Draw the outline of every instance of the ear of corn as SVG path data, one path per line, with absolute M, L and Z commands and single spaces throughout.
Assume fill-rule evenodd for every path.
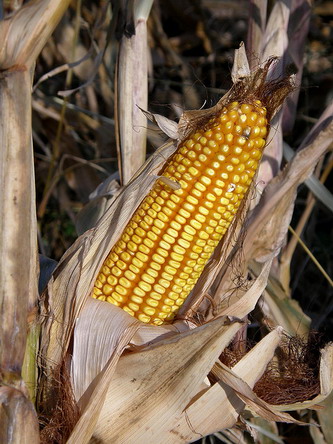
M 103 263 L 93 289 L 93 297 L 113 304 L 120 307 L 143 322 L 157 325 L 172 320 L 197 281 L 209 258 L 231 223 L 254 177 L 264 148 L 267 129 L 266 109 L 258 99 L 252 103 L 243 103 L 233 102 L 228 105 L 201 130 L 198 130 L 182 143 L 164 167 L 160 175 L 180 183 L 181 189 L 174 190 L 159 180 L 141 203 L 119 239 Z

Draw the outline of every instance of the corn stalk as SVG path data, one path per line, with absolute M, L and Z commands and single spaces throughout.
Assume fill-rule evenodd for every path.
M 3 43 L 0 53 L 0 142 L 1 146 L 0 159 L 0 179 L 2 194 L 2 202 L 0 220 L 0 303 L 1 310 L 0 339 L 0 441 L 8 443 L 39 442 L 37 417 L 28 394 L 33 398 L 34 387 L 29 387 L 22 378 L 22 367 L 26 348 L 27 332 L 35 319 L 37 299 L 37 228 L 35 206 L 35 185 L 31 125 L 31 88 L 34 64 L 38 55 L 68 6 L 69 1 L 39 1 L 31 2 L 17 11 L 10 17 L 0 22 L 0 39 Z M 30 383 L 34 384 L 35 376 L 32 370 Z

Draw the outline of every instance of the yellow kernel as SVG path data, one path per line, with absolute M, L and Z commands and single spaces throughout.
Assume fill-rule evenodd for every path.
M 142 268 L 143 264 L 143 262 L 137 258 L 133 256 L 132 265 L 134 265 L 137 270 L 138 270 L 137 273 L 139 272 L 139 268 Z M 136 272 L 137 271 L 132 270 L 133 271 L 134 271 L 135 274 Z M 131 269 L 131 266 L 130 267 Z
M 201 206 L 198 208 L 198 212 L 204 215 L 205 216 L 207 216 L 209 213 L 209 209 L 208 211 L 205 207 Z
M 153 277 L 146 273 L 144 273 L 141 278 L 142 278 L 143 281 L 148 284 L 152 284 L 156 281 L 155 280 Z M 145 291 L 150 291 L 143 288 L 139 283 L 140 288 L 141 288 Z
M 147 234 L 147 236 L 150 240 L 155 241 L 159 238 L 157 236 L 153 231 L 149 231 Z
M 129 302 L 128 305 L 129 308 L 135 312 L 139 310 L 139 305 L 138 305 L 133 302 Z
M 156 272 L 160 270 L 160 266 L 158 264 L 155 264 L 156 265 L 158 265 L 158 267 L 153 266 L 154 262 L 153 262 L 150 264 L 151 268 L 148 268 L 146 271 L 147 274 L 154 278 L 156 278 L 158 276 L 158 272 Z
M 233 136 L 234 138 L 233 134 L 230 133 L 226 135 L 225 138 L 226 142 L 230 144 L 233 142 Z
M 144 313 L 149 316 L 153 316 L 154 315 L 156 311 L 155 308 L 149 307 L 144 307 L 143 310 Z
M 221 175 L 221 177 L 225 180 L 227 180 L 229 176 L 228 175 L 227 173 L 223 172 Z
M 196 220 L 194 219 L 193 221 L 193 218 L 190 222 L 190 224 L 194 229 L 199 230 L 202 226 L 202 224 Z
M 170 282 L 169 281 L 162 278 L 163 279 L 159 279 L 159 284 L 163 287 L 167 289 L 170 285 Z
M 172 237 L 172 238 L 176 238 L 178 236 L 178 232 L 175 230 L 171 228 L 168 228 L 166 231 L 166 233 Z M 174 242 L 174 239 L 173 239 L 171 243 Z M 180 225 L 179 228 L 181 228 Z
M 169 260 L 169 262 L 170 266 L 174 268 L 178 268 L 180 267 L 180 263 L 176 261 L 172 260 Z
M 199 180 L 205 185 L 207 185 L 207 186 L 211 184 L 211 179 L 206 176 L 202 176 Z M 206 190 L 201 190 L 204 191 Z
M 206 187 L 201 183 L 200 182 L 196 182 L 194 185 L 194 189 L 195 188 L 200 191 L 203 192 L 207 191 L 206 190 Z
M 169 281 L 173 280 L 173 276 L 168 273 L 164 272 L 161 274 L 161 275 L 163 279 L 165 279 Z
M 132 316 L 134 316 L 134 314 L 133 310 L 132 310 L 126 306 L 123 306 L 122 309 Z M 148 320 L 147 322 L 149 322 Z
M 188 171 L 191 175 L 195 177 L 195 175 L 196 177 L 199 173 L 198 169 L 194 168 L 195 167 L 190 167 L 188 170 Z
M 106 277 L 104 274 L 100 273 L 97 279 L 103 284 L 105 283 L 107 278 Z
M 145 302 L 151 307 L 157 308 L 156 307 L 159 305 L 159 301 L 152 298 L 147 298 Z M 145 311 L 145 309 L 142 310 Z
M 200 231 L 198 235 L 200 239 L 204 239 L 205 240 L 209 239 L 209 235 L 205 232 L 204 231 Z
M 159 244 L 160 247 L 166 250 L 169 250 L 170 248 L 170 243 L 166 242 L 163 240 L 161 240 Z
M 168 253 L 165 249 L 161 248 L 157 248 L 157 250 L 156 250 L 159 255 L 165 258 L 166 257 L 168 257 Z
M 163 264 L 165 261 L 165 259 L 161 256 L 160 255 L 155 253 L 152 257 L 153 260 L 159 264 Z
M 117 285 L 115 288 L 116 292 L 123 296 L 125 296 L 127 294 L 127 290 L 122 286 L 121 285 Z
M 113 297 L 110 296 L 106 298 L 107 302 L 114 304 L 112 305 L 120 306 L 120 303 L 116 301 Z
M 146 315 L 142 313 L 138 314 L 138 319 L 143 322 L 145 323 L 149 323 L 151 319 L 151 317 Z
M 178 214 L 175 216 L 175 220 L 179 223 L 182 224 L 186 223 L 186 219 Z
M 166 289 L 160 285 L 159 284 L 155 284 L 154 287 L 153 287 L 156 292 L 162 295 L 165 293 Z
M 176 229 L 176 233 L 181 229 L 181 225 L 178 223 L 174 221 L 172 221 L 171 220 L 170 225 L 175 231 Z
M 209 192 L 206 196 L 206 197 L 209 201 L 214 202 L 216 201 L 216 196 L 214 194 L 210 193 Z
M 188 211 L 192 212 L 196 209 L 195 208 L 192 204 L 190 204 L 187 202 L 186 201 L 183 205 L 183 209 L 187 210 Z
M 190 247 L 190 243 L 187 241 L 183 239 L 178 239 L 177 241 L 177 245 L 178 244 L 182 247 L 186 249 Z
M 111 294 L 113 290 L 113 287 L 107 284 L 106 283 L 103 287 L 103 294 L 107 296 Z
M 166 265 L 165 268 L 165 270 L 168 274 L 173 275 L 177 273 L 177 272 L 176 268 L 173 267 L 169 265 Z

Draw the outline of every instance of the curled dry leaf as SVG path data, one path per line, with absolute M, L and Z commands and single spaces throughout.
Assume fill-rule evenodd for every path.
M 256 208 L 250 218 L 247 229 L 247 235 L 244 244 L 244 253 L 246 257 L 251 257 L 261 261 L 265 261 L 273 255 L 278 254 L 286 234 L 291 218 L 298 186 L 311 175 L 314 168 L 319 159 L 325 152 L 331 143 L 333 132 L 333 103 L 325 111 L 294 157 L 279 175 L 274 178 L 266 188 L 262 196 L 260 203 Z M 275 223 L 278 219 L 279 223 Z M 283 217 L 281 221 L 281 214 Z
M 184 415 L 184 409 L 198 393 L 206 376 L 219 355 L 231 340 L 241 325 L 237 323 L 225 325 L 224 319 L 220 318 L 186 333 L 179 334 L 173 338 L 167 339 L 147 348 L 143 352 L 125 354 L 120 360 L 113 378 L 109 382 L 108 393 L 95 430 L 94 437 L 97 442 L 113 442 L 124 443 L 147 442 L 159 442 L 164 435 L 167 440 L 162 442 L 183 442 L 175 433 L 172 441 L 170 432 L 175 426 L 180 417 Z

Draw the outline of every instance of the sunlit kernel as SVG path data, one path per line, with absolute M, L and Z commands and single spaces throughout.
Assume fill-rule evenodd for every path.
M 218 145 L 215 141 L 211 140 L 208 142 L 208 146 L 213 149 L 217 149 L 218 147 Z
M 192 215 L 191 214 L 183 208 L 182 207 L 179 211 L 179 215 L 187 219 L 188 218 Z
M 127 290 L 123 287 L 121 285 L 117 285 L 115 288 L 116 292 L 123 296 L 125 296 L 127 294 Z
M 156 250 L 158 254 L 159 255 L 163 257 L 164 258 L 168 257 L 168 253 L 167 250 L 166 250 L 162 248 L 157 248 L 157 250 Z
M 202 226 L 202 224 L 196 220 L 194 219 L 193 218 L 190 222 L 190 224 L 195 230 L 199 230 Z
M 258 126 L 256 126 L 252 128 L 251 132 L 251 136 L 254 137 L 258 137 L 260 134 L 260 127 Z
M 232 172 L 234 170 L 234 166 L 230 164 L 229 165 L 225 165 L 227 166 L 225 167 L 228 172 Z
M 150 264 L 150 268 L 152 268 L 152 270 L 147 270 L 147 273 L 151 275 L 152 277 L 153 275 L 153 271 L 160 271 L 161 269 L 161 265 L 156 262 L 153 262 L 153 260 Z M 155 278 L 158 275 L 154 275 Z
M 205 170 L 205 173 L 209 176 L 214 176 L 215 174 L 215 173 L 214 169 L 210 168 L 209 168 Z
M 160 255 L 155 253 L 152 257 L 153 260 L 159 264 L 163 264 L 165 261 L 165 259 L 161 256 Z
M 214 137 L 215 140 L 220 143 L 223 142 L 224 138 L 223 134 L 220 132 L 216 132 L 213 137 Z
M 212 209 L 214 205 L 213 204 L 213 203 L 209 201 L 205 201 L 204 205 L 208 208 L 211 209 Z
M 234 137 L 232 133 L 228 133 L 225 137 L 226 142 L 229 144 L 231 144 L 233 141 L 233 137 Z
M 146 315 L 142 313 L 140 313 L 139 315 L 138 313 L 138 318 L 141 322 L 148 323 L 150 322 L 151 318 L 151 317 Z
M 256 148 L 260 149 L 261 148 L 265 145 L 265 140 L 261 138 L 258 138 L 254 141 Z
M 204 137 L 201 137 L 199 140 L 199 141 L 202 145 L 206 145 L 207 141 L 208 140 Z
M 196 220 L 202 224 L 203 223 L 206 221 L 206 217 L 201 214 L 195 214 L 194 216 L 195 220 Z
M 226 196 L 227 194 L 229 195 L 235 190 L 236 186 L 234 183 L 230 183 L 228 188 L 227 191 Z
M 243 162 L 245 162 L 249 159 L 250 155 L 251 154 L 247 153 L 243 152 L 240 157 L 240 160 Z
M 206 156 L 210 156 L 212 154 L 212 150 L 206 146 L 206 147 L 203 148 L 203 152 Z
M 139 268 L 132 264 L 129 265 L 129 270 L 135 274 L 136 275 L 140 272 L 140 268 Z
M 186 155 L 187 155 L 188 158 L 192 160 L 196 158 L 197 156 L 196 152 L 192 150 L 188 151 Z M 192 143 L 191 148 L 195 145 L 193 144 Z
M 172 281 L 173 280 L 173 276 L 168 273 L 164 272 L 161 274 L 161 276 L 162 278 L 168 280 L 168 281 Z
M 209 193 L 206 195 L 206 199 L 212 202 L 215 202 L 216 200 L 216 196 L 214 195 L 215 194 Z
M 208 209 L 202 206 L 201 205 L 198 209 L 198 212 L 204 215 L 205 216 L 207 216 L 209 214 L 209 210 L 206 210 Z
M 207 156 L 203 154 L 200 154 L 198 158 L 199 158 L 200 162 L 204 162 L 203 163 L 207 161 Z
M 134 314 L 133 310 L 132 310 L 128 307 L 127 306 L 123 306 L 122 309 L 126 312 L 132 316 L 134 316 Z M 145 321 L 146 323 L 150 321 L 146 321 Z M 137 316 L 140 317 L 140 315 Z M 150 320 L 150 318 L 148 319 Z
M 235 157 L 233 157 L 232 156 L 231 161 L 234 165 L 238 165 L 240 162 L 239 158 Z
M 207 186 L 211 184 L 211 179 L 206 176 L 202 176 L 199 180 L 205 185 L 207 185 Z M 202 191 L 204 191 L 203 189 Z
M 156 311 L 155 308 L 151 307 L 144 307 L 142 310 L 144 313 L 145 314 L 149 316 L 153 316 L 154 315 Z M 155 307 L 159 304 L 157 302 L 157 305 Z M 156 302 L 158 301 L 153 301 Z M 148 302 L 147 303 L 148 305 Z
M 164 223 L 168 222 L 169 219 L 167 215 L 162 212 L 160 212 L 157 217 L 158 217 L 159 220 Z
M 154 242 L 158 239 L 157 235 L 152 231 L 148 231 L 150 232 L 147 232 L 147 237 Z
M 225 132 L 229 132 L 233 130 L 234 124 L 234 122 L 230 120 L 229 120 L 224 123 L 224 130 Z
M 191 203 L 185 202 L 184 201 L 183 208 L 183 209 L 189 211 L 189 212 L 193 212 L 195 210 L 195 206 L 190 204 Z
M 201 192 L 196 189 L 192 189 L 190 193 L 191 193 L 191 195 L 198 197 L 196 198 L 201 198 L 202 196 L 202 192 Z
M 179 223 L 182 224 L 186 223 L 186 219 L 178 214 L 175 216 L 175 220 Z

